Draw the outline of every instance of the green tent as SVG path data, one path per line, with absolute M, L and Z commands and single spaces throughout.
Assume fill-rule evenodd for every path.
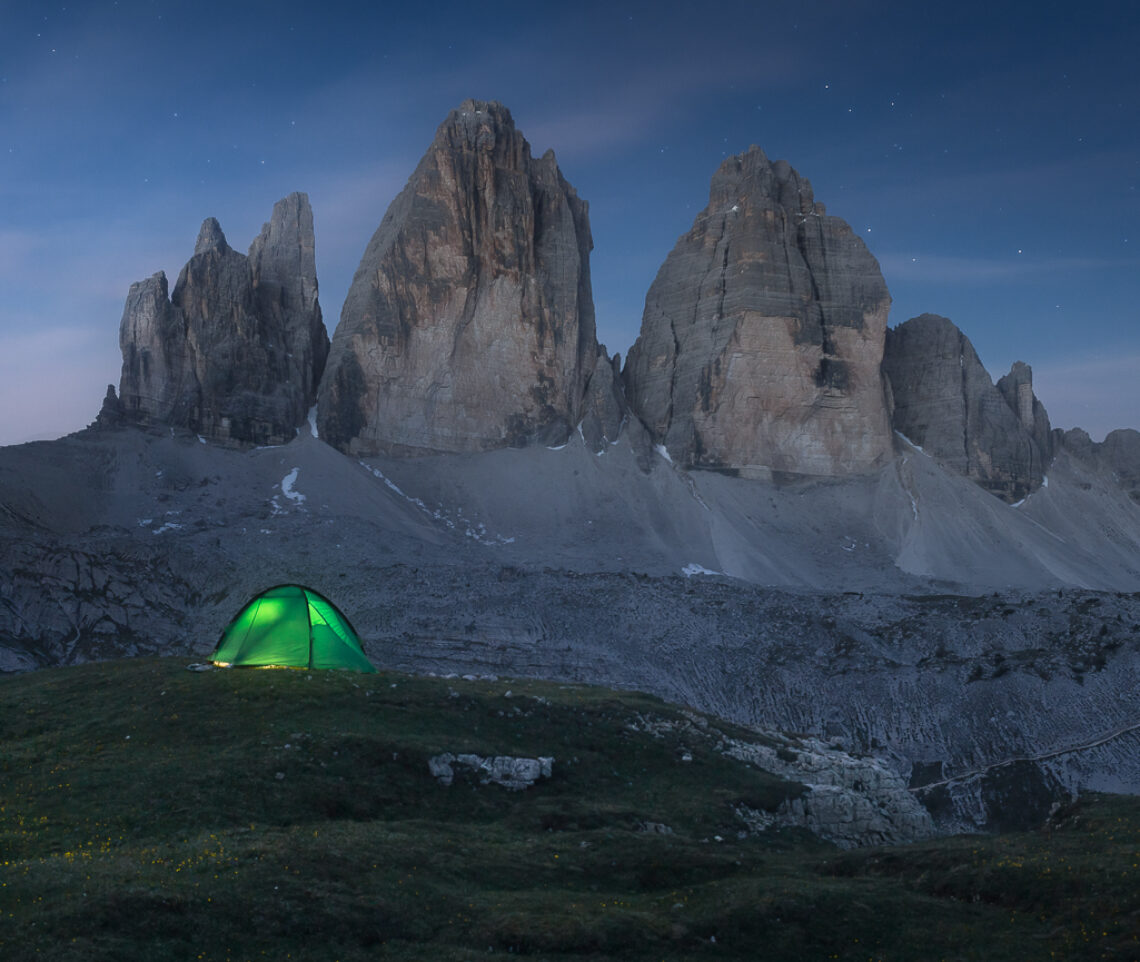
M 223 631 L 210 660 L 220 666 L 251 667 L 280 667 L 352 670 L 362 672 L 376 671 L 365 655 L 359 638 L 345 616 L 328 600 L 312 589 L 297 585 L 278 585 L 259 594 L 246 605 Z

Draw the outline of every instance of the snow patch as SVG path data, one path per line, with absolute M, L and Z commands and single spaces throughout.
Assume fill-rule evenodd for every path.
M 318 409 L 316 404 L 308 410 L 307 418 L 312 436 L 315 438 L 319 438 L 319 433 L 317 425 L 317 415 Z
M 1048 477 L 1044 475 L 1043 480 L 1041 486 L 1043 488 L 1048 488 Z
M 666 448 L 663 444 L 656 444 L 654 450 L 669 463 L 672 465 L 673 461 Z
M 306 501 L 306 496 L 295 490 L 294 486 L 297 480 L 299 473 L 299 468 L 295 467 L 283 478 L 281 485 L 282 492 L 286 498 L 299 505 Z
M 720 572 L 708 569 L 696 563 L 689 563 L 681 569 L 683 574 L 687 577 L 691 577 L 695 575 L 712 575 L 714 576 L 722 574 Z
M 299 468 L 295 467 L 280 482 L 281 491 L 285 498 L 292 502 L 293 506 L 304 512 L 308 509 L 301 507 L 307 499 L 305 495 L 294 489 L 299 473 Z M 274 495 L 270 500 L 273 517 L 287 513 L 287 506 L 283 506 L 278 495 Z
M 208 443 L 206 439 L 201 435 L 197 436 L 199 442 L 202 444 L 206 444 Z

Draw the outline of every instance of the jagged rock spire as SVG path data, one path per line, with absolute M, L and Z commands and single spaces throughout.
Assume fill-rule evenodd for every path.
M 351 453 L 478 450 L 565 438 L 580 416 L 586 384 L 595 367 L 597 348 L 589 269 L 590 235 L 587 206 L 564 179 L 551 152 L 536 160 L 506 107 L 470 99 L 448 115 L 404 190 L 392 203 L 362 257 L 332 341 L 328 370 L 320 389 L 319 422 L 321 437 Z
M 167 277 L 162 271 L 130 288 L 119 330 L 123 359 L 118 405 L 125 419 L 183 427 L 215 440 L 242 443 L 280 443 L 292 437 L 313 403 L 329 346 L 317 298 L 312 215 L 307 195 L 295 193 L 279 202 L 246 257 L 230 248 L 216 219 L 208 218 L 201 227 L 194 252 L 168 297 Z

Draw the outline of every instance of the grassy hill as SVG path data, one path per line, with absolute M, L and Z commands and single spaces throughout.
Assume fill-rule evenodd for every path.
M 67 960 L 243 960 L 472 959 L 506 953 L 555 960 L 851 959 L 1134 959 L 1140 957 L 1140 799 L 1087 797 L 1035 834 L 950 838 L 894 848 L 843 852 L 797 830 L 744 834 L 734 808 L 772 809 L 801 787 L 695 745 L 682 726 L 648 726 L 644 722 L 687 720 L 684 710 L 644 695 L 551 683 L 283 671 L 187 672 L 183 661 L 164 659 L 106 663 L 0 678 L 0 958 Z M 442 752 L 554 757 L 553 775 L 518 793 L 462 775 L 446 788 L 429 773 L 428 759 Z M 743 733 L 711 718 L 709 724 L 731 735 Z

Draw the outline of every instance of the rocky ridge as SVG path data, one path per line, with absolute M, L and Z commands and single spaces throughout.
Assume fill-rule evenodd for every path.
M 1136 501 L 1140 501 L 1140 432 L 1132 429 L 1122 429 L 1110 432 L 1102 442 L 1093 442 L 1087 433 L 1079 428 L 1066 431 L 1055 431 L 1056 446 L 1068 451 L 1085 463 L 1107 475 Z
M 587 383 L 596 367 L 597 346 L 589 271 L 590 233 L 587 206 L 562 176 L 552 150 L 536 160 L 506 107 L 469 99 L 447 117 L 403 192 L 393 201 L 362 257 L 333 338 L 327 375 L 320 388 L 319 425 L 321 436 L 340 449 L 355 454 L 473 451 L 534 442 L 563 442 L 578 423 Z
M 586 205 L 562 176 L 551 152 L 536 160 L 504 106 L 467 100 L 444 121 L 404 191 L 394 200 L 362 258 L 330 349 L 317 305 L 312 214 L 304 194 L 283 199 L 245 257 L 230 249 L 215 219 L 204 222 L 194 253 L 169 297 L 163 273 L 131 287 L 119 334 L 124 360 L 119 397 L 110 389 L 98 421 L 105 426 L 127 420 L 184 427 L 222 442 L 282 443 L 320 395 L 320 433 L 331 444 L 358 456 L 474 451 L 509 446 L 564 443 L 575 427 L 598 454 L 626 433 L 648 472 L 655 443 L 683 469 L 704 468 L 752 478 L 867 475 L 894 457 L 891 428 L 1009 504 L 1039 487 L 1054 451 L 1048 415 L 1033 393 L 1031 369 L 1020 362 L 994 386 L 965 336 L 948 320 L 927 314 L 887 331 L 889 297 L 876 261 L 848 225 L 815 201 L 810 183 L 783 161 L 771 162 L 758 147 L 725 161 L 712 180 L 709 205 L 667 258 L 647 296 L 642 329 L 624 368 L 596 342 L 588 260 L 592 245 Z
M 171 294 L 163 271 L 131 286 L 119 329 L 123 361 L 118 398 L 109 392 L 101 417 L 104 423 L 119 420 L 186 428 L 214 441 L 234 443 L 280 444 L 292 437 L 314 401 L 329 347 L 318 301 L 312 212 L 307 195 L 295 192 L 277 203 L 269 220 L 244 256 L 230 247 L 216 218 L 208 218 L 201 227 L 193 256 L 182 270 Z
M 1020 361 L 995 386 L 968 339 L 948 318 L 926 313 L 887 331 L 883 368 L 894 402 L 892 422 L 897 431 L 945 466 L 965 476 L 1009 503 L 1019 502 L 1041 485 L 1052 456 L 1053 445 L 1048 415 L 1033 393 L 1031 368 Z
M 775 472 L 837 477 L 867 472 L 889 461 L 892 447 L 887 401 L 879 371 L 890 298 L 876 261 L 848 225 L 815 202 L 810 183 L 783 161 L 772 162 L 755 147 L 725 161 L 712 179 L 709 204 L 667 257 L 647 295 L 641 332 L 627 359 L 624 376 L 629 405 L 680 466 L 731 471 L 745 477 L 768 478 Z

